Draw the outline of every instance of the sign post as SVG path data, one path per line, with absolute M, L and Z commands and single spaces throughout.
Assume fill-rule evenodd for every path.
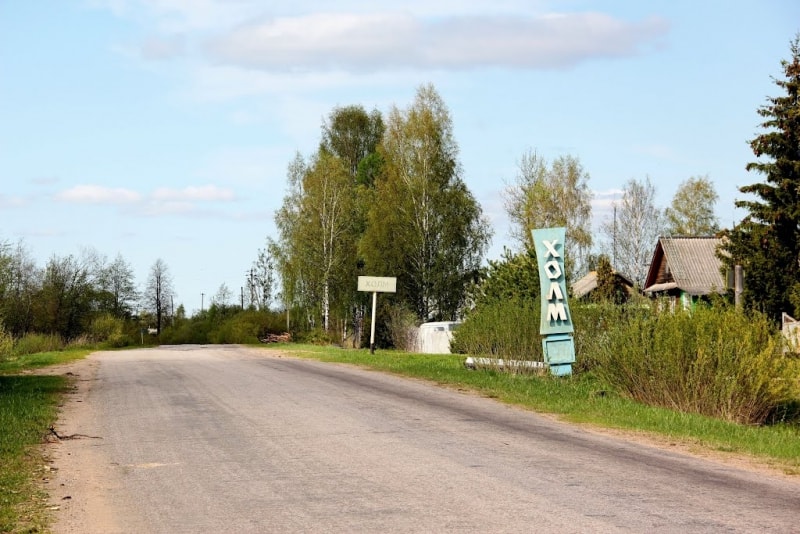
M 544 336 L 542 343 L 545 362 L 549 365 L 552 375 L 572 375 L 572 365 L 575 361 L 575 353 L 573 336 L 574 328 L 567 300 L 567 291 L 564 268 L 564 259 L 563 254 L 566 228 L 532 229 L 539 271 L 541 294 L 541 311 L 540 334 Z
M 396 293 L 396 277 L 380 277 L 358 276 L 358 291 L 373 292 L 372 305 L 371 327 L 370 340 L 370 353 L 374 355 L 375 341 L 375 328 L 377 293 L 379 292 Z

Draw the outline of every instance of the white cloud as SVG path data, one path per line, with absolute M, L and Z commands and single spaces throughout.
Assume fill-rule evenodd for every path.
M 601 13 L 576 13 L 535 16 L 454 16 L 432 19 L 424 19 L 405 13 L 355 14 L 332 13 L 316 14 L 272 18 L 265 21 L 240 26 L 209 42 L 207 49 L 211 57 L 220 63 L 277 72 L 341 71 L 370 72 L 394 69 L 448 69 L 457 70 L 481 67 L 495 67 L 537 69 L 566 68 L 594 58 L 634 56 L 666 33 L 668 24 L 663 19 L 654 18 L 632 23 Z
M 172 203 L 180 204 L 184 202 L 199 201 L 230 201 L 235 199 L 235 195 L 232 190 L 212 185 L 205 185 L 203 186 L 189 186 L 182 189 L 164 188 L 158 188 L 151 193 L 151 198 L 157 202 Z
M 106 204 L 126 204 L 135 203 L 141 200 L 141 195 L 134 191 L 122 188 L 112 188 L 96 185 L 79 185 L 56 194 L 56 199 L 64 202 L 71 203 Z

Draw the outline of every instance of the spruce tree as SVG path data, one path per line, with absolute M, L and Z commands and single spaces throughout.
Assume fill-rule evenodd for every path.
M 767 98 L 767 103 L 759 108 L 758 113 L 766 120 L 760 125 L 764 131 L 749 142 L 757 160 L 746 165 L 746 169 L 765 175 L 765 182 L 740 187 L 740 192 L 754 196 L 756 200 L 741 200 L 736 202 L 737 207 L 745 208 L 749 212 L 742 221 L 729 232 L 725 249 L 729 256 L 722 259 L 730 266 L 740 263 L 745 271 L 745 286 L 743 296 L 748 306 L 759 309 L 779 321 L 782 312 L 795 313 L 800 309 L 800 33 L 790 42 L 791 59 L 781 61 L 784 77 L 772 79 L 783 92 L 780 96 Z

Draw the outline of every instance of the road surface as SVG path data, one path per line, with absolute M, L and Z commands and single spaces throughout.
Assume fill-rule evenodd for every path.
M 270 351 L 228 346 L 184 346 L 93 354 L 78 370 L 78 388 L 69 398 L 56 428 L 63 440 L 51 445 L 52 469 L 48 490 L 56 507 L 55 533 L 384 532 L 581 532 L 800 532 L 800 483 L 591 432 L 477 396 L 348 366 L 287 358 Z

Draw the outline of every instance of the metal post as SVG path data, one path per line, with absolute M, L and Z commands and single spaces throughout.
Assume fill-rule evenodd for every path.
M 735 265 L 734 270 L 734 288 L 735 306 L 737 309 L 741 309 L 742 303 L 743 283 L 744 285 L 743 274 L 743 269 L 741 265 Z
M 371 329 L 370 342 L 370 353 L 374 355 L 375 345 L 375 332 L 376 312 L 377 292 L 373 292 L 372 309 Z

